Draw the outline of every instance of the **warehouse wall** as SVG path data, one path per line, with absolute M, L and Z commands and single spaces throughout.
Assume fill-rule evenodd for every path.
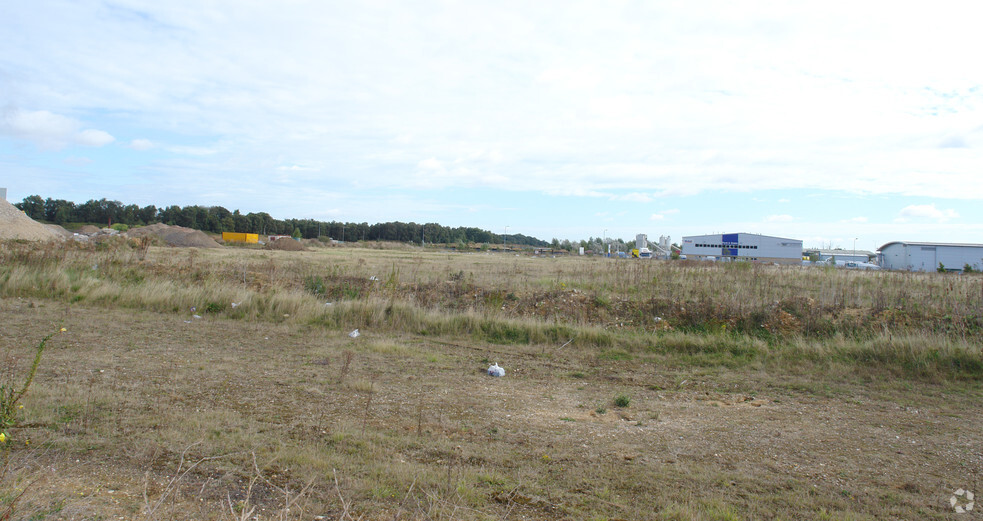
M 983 270 L 983 246 L 932 244 L 918 244 L 892 243 L 882 248 L 879 257 L 882 267 L 887 269 L 917 271 L 935 271 L 941 262 L 945 268 L 952 270 L 962 270 L 964 266 L 968 264 L 976 270 Z
M 802 254 L 802 241 L 791 239 L 753 234 L 737 233 L 733 234 L 718 234 L 683 237 L 682 254 L 694 259 L 704 259 L 708 257 L 757 261 L 763 262 L 800 263 Z

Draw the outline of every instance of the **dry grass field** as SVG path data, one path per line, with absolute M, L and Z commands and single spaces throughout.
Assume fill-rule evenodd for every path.
M 383 247 L 318 248 L 305 252 L 164 248 L 121 241 L 77 246 L 0 243 L 0 384 L 20 388 L 43 337 L 54 332 L 1 450 L 0 519 L 601 519 L 734 520 L 982 519 L 979 509 L 959 514 L 949 503 L 956 489 L 983 492 L 983 353 L 983 277 L 583 258 L 552 258 Z M 484 371 L 494 361 L 507 370 L 505 378 L 489 378 Z

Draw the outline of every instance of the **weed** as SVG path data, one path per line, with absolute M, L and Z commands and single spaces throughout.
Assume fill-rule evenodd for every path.
M 614 405 L 620 408 L 624 408 L 629 407 L 631 401 L 631 397 L 626 394 L 618 394 L 614 399 Z
M 355 356 L 353 352 L 349 350 L 345 350 L 342 355 L 342 366 L 339 373 L 338 380 L 339 383 L 342 383 L 349 372 L 351 367 L 351 364 Z
M 312 295 L 316 297 L 326 294 L 326 286 L 322 277 L 314 275 L 310 275 L 304 278 L 303 283 L 305 290 Z
M 26 376 L 24 383 L 18 391 L 13 382 L 0 382 L 0 448 L 6 445 L 11 438 L 9 430 L 17 425 L 20 410 L 24 407 L 19 403 L 31 386 L 39 366 L 47 343 L 56 333 L 51 333 L 43 338 L 37 346 L 35 356 Z M 59 332 L 65 332 L 66 328 L 61 328 Z

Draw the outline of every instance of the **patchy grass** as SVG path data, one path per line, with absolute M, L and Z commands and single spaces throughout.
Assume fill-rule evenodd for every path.
M 310 252 L 271 252 L 242 249 L 197 253 L 152 247 L 143 261 L 123 242 L 111 248 L 36 248 L 0 243 L 0 374 L 24 374 L 34 358 L 30 338 L 64 325 L 68 331 L 52 340 L 28 395 L 17 437 L 31 443 L 10 446 L 0 482 L 0 512 L 21 490 L 14 518 L 171 518 L 222 519 L 254 509 L 260 519 L 295 517 L 439 519 L 947 519 L 954 489 L 981 490 L 970 448 L 982 445 L 980 340 L 969 308 L 978 301 L 963 277 L 862 274 L 750 266 L 737 268 L 684 264 L 458 255 L 412 250 L 327 249 Z M 506 368 L 506 378 L 488 378 L 483 372 L 491 360 Z M 728 283 L 747 293 L 740 299 L 717 289 Z

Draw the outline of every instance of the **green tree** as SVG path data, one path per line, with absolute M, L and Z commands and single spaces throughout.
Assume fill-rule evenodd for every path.
M 45 207 L 44 200 L 38 195 L 32 195 L 27 197 L 20 203 L 15 204 L 16 207 L 25 212 L 26 215 L 32 219 L 36 220 L 40 220 L 44 219 L 44 213 Z

